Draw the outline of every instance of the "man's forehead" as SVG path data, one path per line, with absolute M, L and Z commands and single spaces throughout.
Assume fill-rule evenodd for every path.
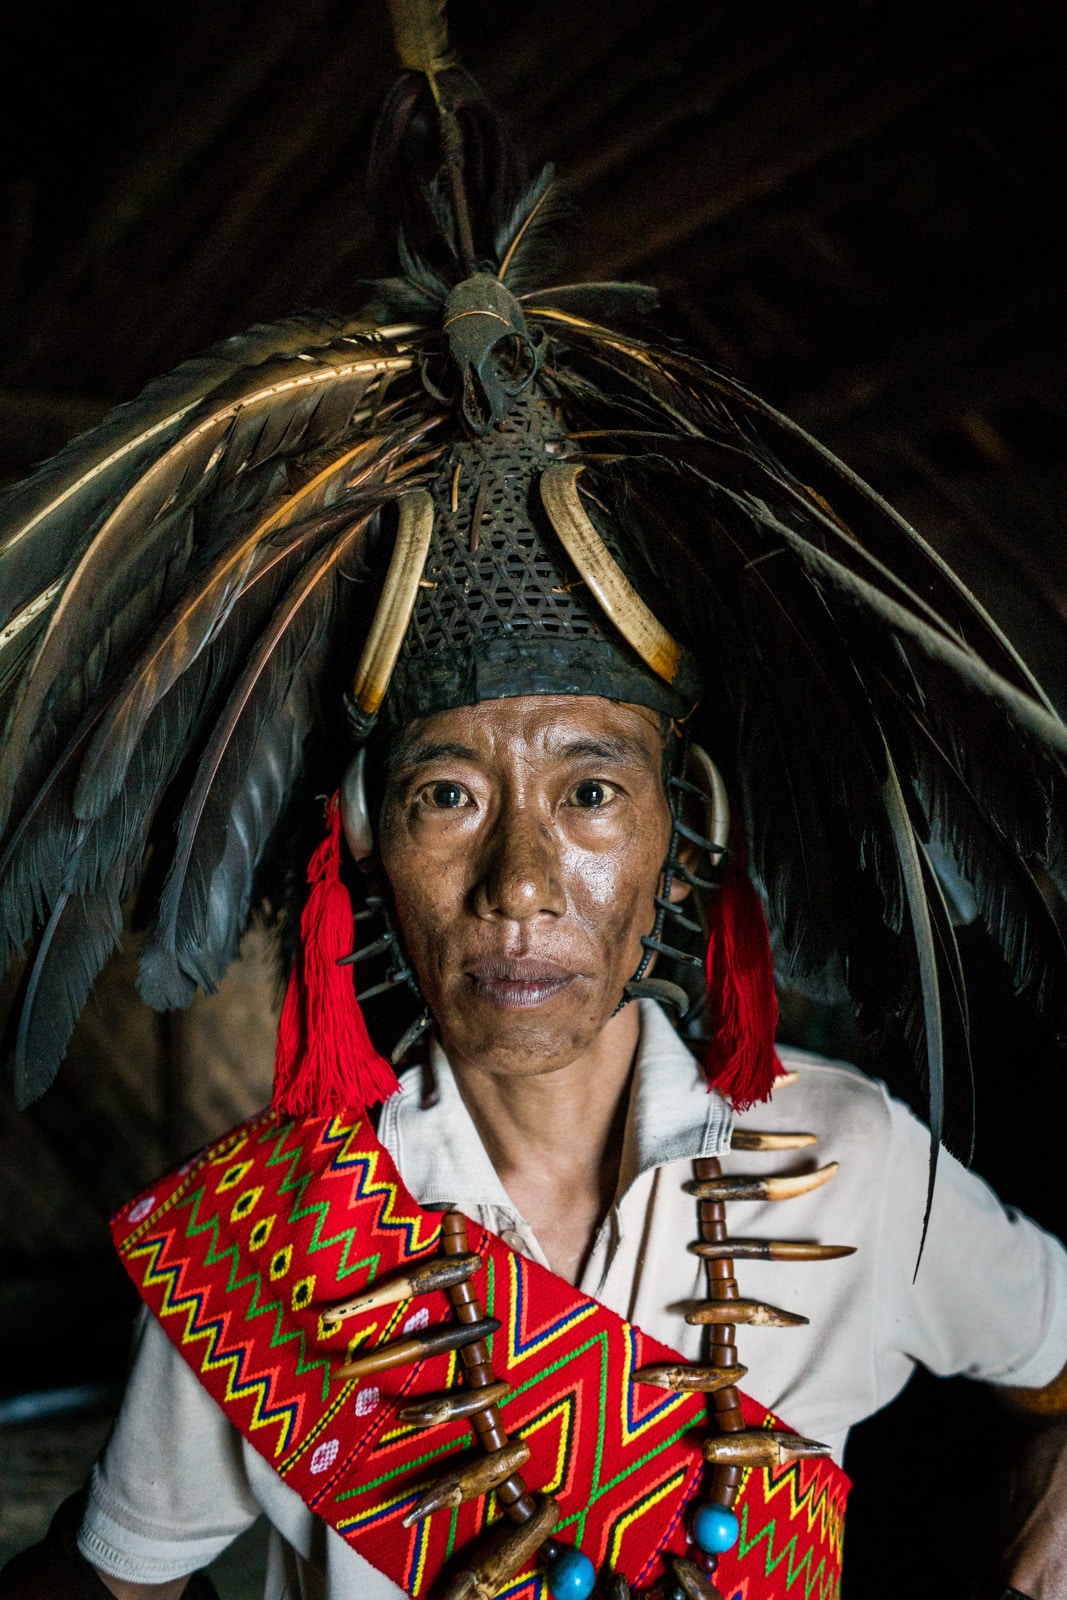
M 443 711 L 408 725 L 391 740 L 386 763 L 391 774 L 438 759 L 458 758 L 479 761 L 513 750 L 552 759 L 567 759 L 586 754 L 606 760 L 658 766 L 667 730 L 664 718 L 644 707 L 613 701 L 601 696 L 536 695 L 503 698 Z

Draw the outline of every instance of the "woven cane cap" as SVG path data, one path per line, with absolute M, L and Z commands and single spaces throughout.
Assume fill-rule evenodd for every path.
M 434 529 L 421 586 L 385 704 L 394 726 L 452 707 L 491 699 L 533 694 L 596 694 L 680 716 L 691 702 L 651 671 L 605 618 L 569 560 L 543 509 L 537 483 L 557 455 L 565 433 L 548 402 L 535 392 L 517 401 L 504 421 L 489 434 L 457 442 L 445 455 L 430 489 L 435 509 Z

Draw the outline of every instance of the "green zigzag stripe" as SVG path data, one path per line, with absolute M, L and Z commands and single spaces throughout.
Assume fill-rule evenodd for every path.
M 144 1284 L 163 1288 L 162 1314 L 186 1314 L 186 1341 L 207 1340 L 208 1348 L 202 1363 L 202 1370 L 228 1370 L 228 1390 L 236 1397 L 253 1399 L 252 1429 L 279 1423 L 283 1424 L 283 1440 L 276 1453 L 283 1449 L 291 1436 L 298 1407 L 297 1402 L 289 1402 L 273 1407 L 269 1404 L 269 1377 L 240 1381 L 237 1368 L 245 1349 L 222 1355 L 216 1354 L 222 1335 L 221 1319 L 212 1319 L 198 1326 L 196 1321 L 203 1291 L 192 1291 L 189 1295 L 179 1297 L 173 1293 L 181 1265 L 158 1269 L 156 1262 L 167 1241 L 158 1239 L 148 1241 L 134 1252 L 134 1259 L 148 1258 Z
M 204 1259 L 205 1267 L 229 1261 L 230 1267 L 226 1293 L 231 1295 L 239 1288 L 251 1285 L 253 1291 L 252 1302 L 245 1316 L 245 1322 L 271 1311 L 275 1313 L 274 1327 L 270 1337 L 270 1346 L 274 1350 L 295 1339 L 298 1349 L 296 1376 L 302 1376 L 318 1371 L 322 1372 L 323 1400 L 327 1398 L 329 1387 L 329 1358 L 307 1359 L 304 1332 L 299 1326 L 283 1332 L 284 1307 L 280 1300 L 272 1298 L 260 1305 L 260 1294 L 263 1284 L 261 1275 L 253 1270 L 241 1277 L 239 1247 L 236 1240 L 219 1248 L 220 1218 L 216 1212 L 201 1225 L 192 1214 L 187 1225 L 186 1236 L 191 1239 L 206 1233 L 211 1236 Z M 205 1190 L 201 1189 L 191 1198 L 194 1210 L 198 1214 Z
M 313 1178 L 321 1177 L 309 1169 L 298 1175 L 297 1166 L 305 1152 L 302 1145 L 290 1154 L 281 1149 L 296 1124 L 288 1123 L 279 1130 L 272 1155 L 268 1159 L 267 1166 L 288 1163 L 290 1169 L 279 1185 L 278 1195 L 295 1194 L 289 1220 L 291 1224 L 306 1217 L 315 1216 L 316 1220 L 308 1247 L 308 1255 L 341 1243 L 345 1246 L 337 1276 L 342 1278 L 364 1266 L 370 1267 L 372 1278 L 377 1275 L 380 1253 L 364 1256 L 354 1262 L 349 1261 L 350 1252 L 357 1247 L 355 1226 L 324 1239 L 321 1235 L 329 1214 L 331 1200 L 303 1204 L 304 1195 Z M 371 1160 L 367 1152 L 361 1151 L 342 1164 L 337 1171 L 351 1174 L 352 1169 L 360 1169 L 356 1198 L 380 1201 L 377 1222 L 388 1226 L 395 1197 L 395 1186 L 387 1181 L 377 1182 L 368 1181 Z
M 827 1587 L 826 1558 L 822 1557 L 814 1573 L 810 1571 L 813 1553 L 810 1545 L 801 1560 L 796 1562 L 797 1534 L 793 1534 L 775 1553 L 775 1538 L 779 1520 L 775 1515 L 750 1538 L 748 1528 L 751 1506 L 746 1502 L 742 1504 L 741 1529 L 738 1544 L 738 1558 L 745 1557 L 761 1543 L 765 1543 L 764 1558 L 765 1574 L 768 1578 L 784 1561 L 786 1565 L 785 1579 L 787 1592 L 799 1580 L 803 1580 L 803 1593 L 806 1600 L 818 1586 L 820 1600 L 830 1600 L 839 1593 L 839 1580 L 836 1573 L 830 1573 Z M 790 1524 L 801 1514 L 824 1516 L 826 1521 L 840 1520 L 827 1507 L 824 1514 L 820 1509 L 820 1503 L 829 1500 L 826 1485 L 820 1486 L 818 1495 L 813 1499 L 812 1492 L 819 1480 L 815 1477 L 800 1497 L 790 1497 L 793 1509 L 789 1519 Z

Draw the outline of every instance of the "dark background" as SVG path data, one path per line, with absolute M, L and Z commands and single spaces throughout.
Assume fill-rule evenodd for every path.
M 644 0 L 453 0 L 453 30 L 464 58 L 512 122 L 534 165 L 553 158 L 580 206 L 568 277 L 641 279 L 661 286 L 675 324 L 715 359 L 813 431 L 918 524 L 1014 635 L 1063 710 L 1067 703 L 1067 559 L 1062 532 L 1067 473 L 1063 185 L 1067 14 L 1048 0 L 977 3 L 660 3 Z M 358 281 L 382 269 L 362 207 L 362 173 L 373 117 L 392 64 L 383 0 L 192 0 L 74 7 L 46 0 L 7 18 L 0 258 L 0 478 L 13 479 L 158 373 L 214 339 L 303 306 L 352 309 L 362 299 Z M 86 1383 L 85 1401 L 104 1411 L 122 1365 L 131 1304 L 106 1248 L 105 1213 L 166 1163 L 249 1111 L 266 1096 L 270 1059 L 269 977 L 258 945 L 222 997 L 180 1019 L 150 1019 L 133 999 L 131 949 L 104 978 L 55 1091 L 24 1117 L 0 1094 L 0 1389 L 8 1395 Z M 999 1417 L 990 1395 L 960 1380 L 937 1384 L 920 1374 L 900 1403 L 856 1432 L 848 1466 L 859 1479 L 847 1543 L 846 1594 L 853 1600 L 911 1593 L 968 1597 L 992 1537 Z M 1062 1130 L 1067 1127 L 1064 1055 L 1020 1008 L 981 938 L 969 936 L 979 1129 L 974 1163 L 1008 1199 L 1064 1233 Z M 14 1446 L 0 1461 L 0 1528 L 10 1545 L 35 1525 L 13 1515 L 4 1470 L 21 1493 L 28 1469 Z M 849 1041 L 843 1020 L 791 1008 L 790 1029 L 810 1043 Z M 39 1500 L 53 1489 L 45 1462 L 66 1457 L 38 1436 Z

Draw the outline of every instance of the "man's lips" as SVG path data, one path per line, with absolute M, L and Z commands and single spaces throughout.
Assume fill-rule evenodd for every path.
M 480 996 L 502 1007 L 521 1008 L 536 1006 L 558 994 L 578 977 L 578 973 L 559 964 L 542 958 L 528 957 L 486 959 L 473 963 L 465 969 L 465 975 L 475 987 Z

